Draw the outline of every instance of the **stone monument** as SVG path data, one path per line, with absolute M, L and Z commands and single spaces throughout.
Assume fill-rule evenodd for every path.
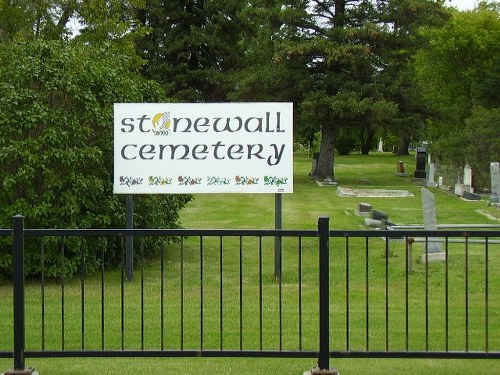
M 371 204 L 363 202 L 362 202 L 358 204 L 358 209 L 357 207 L 356 213 L 358 216 L 371 217 L 373 208 Z
M 404 163 L 402 161 L 398 161 L 397 164 L 396 176 L 401 177 L 406 177 L 407 175 L 405 169 Z
M 462 180 L 457 181 L 455 185 L 454 194 L 458 196 L 463 197 L 465 192 L 471 193 L 473 190 L 471 186 L 472 184 L 472 172 L 471 168 L 467 163 L 464 167 L 463 176 Z
M 469 192 L 473 192 L 472 183 L 472 170 L 469 164 L 466 164 L 464 167 L 463 178 L 463 182 L 465 189 L 465 191 Z
M 424 230 L 429 231 L 437 230 L 437 223 L 435 203 L 435 198 L 433 193 L 423 187 L 421 190 L 424 225 Z M 420 259 L 422 263 L 440 261 L 445 261 L 445 253 L 441 251 L 441 246 L 436 237 L 428 237 L 424 248 L 424 252 Z
M 426 169 L 426 186 L 431 187 L 437 187 L 438 185 L 435 181 L 435 164 L 433 163 L 428 163 Z
M 425 147 L 417 147 L 416 162 L 416 169 L 414 173 L 414 178 L 423 179 L 427 178 L 426 177 L 426 172 L 425 168 L 427 159 L 427 152 Z
M 500 200 L 500 163 L 498 162 L 492 162 L 491 164 L 490 162 L 491 184 L 491 201 L 492 203 L 496 203 L 498 204 Z
M 379 140 L 378 148 L 378 152 L 383 152 L 383 141 L 381 137 Z

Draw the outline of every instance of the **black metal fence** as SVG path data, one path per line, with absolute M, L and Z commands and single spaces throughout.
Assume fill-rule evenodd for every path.
M 13 218 L 13 229 L 0 230 L 0 236 L 12 238 L 14 276 L 13 283 L 0 286 L 0 357 L 13 359 L 15 372 L 25 369 L 25 358 L 60 357 L 266 357 L 317 358 L 319 370 L 330 369 L 330 358 L 500 358 L 500 251 L 498 230 L 450 231 L 401 230 L 397 231 L 336 231 L 329 228 L 328 218 L 319 218 L 317 230 L 128 230 L 24 229 L 21 215 Z M 118 238 L 123 244 L 126 237 L 134 237 L 136 256 L 135 278 L 131 281 L 125 281 L 125 250 L 119 268 L 106 270 L 104 262 L 107 242 L 103 240 L 100 253 L 94 255 L 100 265 L 99 272 L 86 275 L 84 256 L 75 277 L 48 278 L 44 273 L 44 254 L 53 245 L 64 255 L 73 242 L 67 239 L 77 238 L 83 241 Z M 25 280 L 24 265 L 25 241 L 36 242 L 39 249 L 42 273 L 40 278 Z M 143 257 L 148 238 L 177 238 L 174 242 L 159 246 L 156 257 Z M 426 252 L 431 242 L 440 242 L 439 262 L 431 262 L 437 255 Z M 281 238 L 280 257 L 275 256 L 275 237 Z M 280 277 L 274 277 L 277 265 Z

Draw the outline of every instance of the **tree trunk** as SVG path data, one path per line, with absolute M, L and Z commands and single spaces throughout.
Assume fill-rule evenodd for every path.
M 334 151 L 336 130 L 337 130 L 332 122 L 327 121 L 322 124 L 321 133 L 320 155 L 316 165 L 316 167 L 310 177 L 312 180 L 323 181 L 327 180 L 335 181 L 334 168 Z M 334 0 L 334 15 L 333 19 L 334 23 L 333 28 L 342 29 L 345 24 L 345 14 L 346 0 Z M 336 71 L 340 71 L 340 66 L 336 65 L 333 69 Z
M 311 179 L 321 181 L 330 180 L 335 181 L 334 170 L 334 149 L 335 131 L 334 127 L 330 124 L 326 124 L 322 126 L 321 137 L 320 151 L 319 158 L 316 165 L 315 169 L 311 175 Z
M 400 141 L 400 146 L 398 149 L 397 154 L 398 156 L 402 156 L 409 155 L 408 148 L 409 148 L 410 140 L 411 142 L 410 138 L 406 137 L 402 137 Z

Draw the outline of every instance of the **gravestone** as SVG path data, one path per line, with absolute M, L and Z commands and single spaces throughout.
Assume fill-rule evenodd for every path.
M 425 168 L 427 159 L 426 147 L 417 147 L 416 162 L 416 169 L 414 173 L 414 178 L 426 179 L 426 172 Z
M 458 182 L 455 184 L 454 193 L 456 195 L 462 197 L 464 193 L 465 190 L 466 192 L 465 185 L 462 183 Z
M 358 204 L 357 214 L 358 216 L 371 217 L 371 213 L 373 208 L 372 205 L 367 203 L 362 202 Z
M 466 164 L 464 167 L 463 178 L 463 183 L 465 187 L 465 191 L 469 192 L 473 192 L 472 185 L 472 170 L 469 164 Z
M 378 220 L 370 218 L 365 218 L 365 226 L 379 228 L 384 228 L 384 220 Z
M 481 196 L 478 194 L 472 192 L 464 191 L 463 194 L 463 198 L 469 200 L 481 200 Z
M 431 187 L 437 187 L 437 183 L 434 181 L 435 177 L 435 167 L 434 163 L 429 163 L 427 164 L 426 173 L 426 186 Z
M 427 189 L 423 188 L 421 191 L 422 195 L 422 201 L 424 225 L 424 230 L 437 230 L 437 221 L 436 214 L 435 199 L 434 194 Z M 428 237 L 427 242 L 424 246 L 424 253 L 420 259 L 422 263 L 429 262 L 437 261 L 441 261 L 445 260 L 445 254 L 441 251 L 441 247 L 439 242 L 437 242 L 438 239 L 434 237 Z
M 320 153 L 319 152 L 315 152 L 314 154 L 313 152 L 312 162 L 311 171 L 309 175 L 312 175 L 314 172 L 316 168 Z
M 383 142 L 382 138 L 380 138 L 378 146 L 378 152 L 383 152 Z
M 405 171 L 405 167 L 403 162 L 402 161 L 398 161 L 397 163 L 397 167 L 396 176 L 401 177 L 406 177 L 407 175 Z
M 471 186 L 472 184 L 472 172 L 471 168 L 467 163 L 464 167 L 463 176 L 462 181 L 458 181 L 455 185 L 454 194 L 458 196 L 463 197 L 466 192 L 470 193 L 474 191 L 473 190 Z
M 384 212 L 376 210 L 372 210 L 372 215 L 371 215 L 373 220 L 387 220 L 389 215 Z
M 491 193 L 492 197 L 499 197 L 500 195 L 500 163 L 498 162 L 492 162 L 491 164 L 490 162 L 491 183 Z

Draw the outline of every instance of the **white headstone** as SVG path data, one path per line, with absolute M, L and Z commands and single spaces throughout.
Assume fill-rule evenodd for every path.
M 426 185 L 432 187 L 436 187 L 437 185 L 435 181 L 434 182 L 435 176 L 435 167 L 434 163 L 430 163 L 427 165 L 426 176 Z
M 490 162 L 491 182 L 491 190 L 492 196 L 500 196 L 500 163 L 498 162 L 492 162 L 491 164 Z
M 463 179 L 463 184 L 470 187 L 472 186 L 472 170 L 468 163 L 466 164 L 464 168 Z
M 428 190 L 424 188 L 421 189 L 422 197 L 423 216 L 424 222 L 424 230 L 437 230 L 437 223 L 435 201 L 434 194 Z M 440 243 L 436 242 L 436 238 L 429 237 L 428 242 L 426 248 L 427 253 L 441 253 Z
M 380 138 L 378 146 L 378 152 L 383 152 L 383 142 L 382 138 Z

